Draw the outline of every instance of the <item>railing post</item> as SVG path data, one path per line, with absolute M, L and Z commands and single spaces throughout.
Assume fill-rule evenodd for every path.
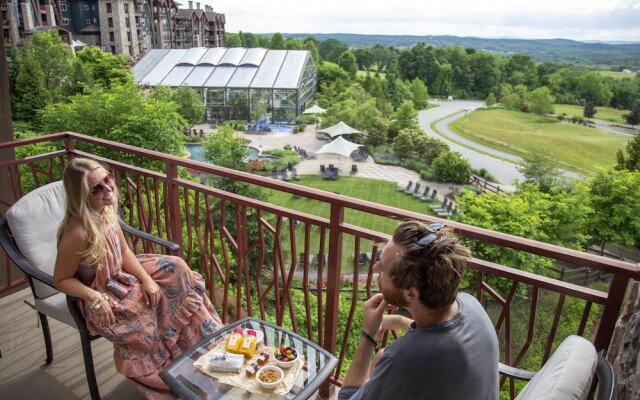
M 609 290 L 607 299 L 595 338 L 594 345 L 597 351 L 603 350 L 607 351 L 612 337 L 613 333 L 623 302 L 629 278 L 619 273 L 614 273 L 612 281 Z
M 330 213 L 329 246 L 326 299 L 325 327 L 323 347 L 332 354 L 336 354 L 336 345 L 338 321 L 338 316 L 341 264 L 342 236 L 341 225 L 344 220 L 344 207 L 332 202 Z M 320 389 L 320 396 L 326 398 L 330 396 L 334 388 L 327 379 Z
M 64 141 L 65 149 L 67 153 L 68 154 L 76 151 L 75 143 L 75 139 L 74 138 L 69 136 L 65 136 Z
M 182 225 L 180 207 L 180 199 L 179 186 L 174 182 L 178 178 L 177 165 L 171 162 L 167 162 L 166 173 L 167 179 L 166 186 L 167 190 L 166 197 L 166 204 L 169 208 L 169 215 L 170 221 L 167 221 L 167 225 L 171 224 L 167 232 L 171 232 L 171 236 L 170 240 L 180 245 L 180 248 L 176 255 L 182 258 L 183 254 Z

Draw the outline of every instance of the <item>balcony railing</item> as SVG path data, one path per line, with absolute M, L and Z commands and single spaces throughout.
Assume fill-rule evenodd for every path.
M 364 213 L 385 220 L 417 219 L 432 222 L 444 222 L 465 238 L 554 260 L 557 265 L 570 265 L 600 271 L 611 279 L 600 283 L 597 289 L 519 270 L 517 265 L 506 266 L 475 258 L 470 261 L 469 280 L 464 290 L 474 293 L 484 304 L 493 320 L 500 343 L 502 361 L 513 366 L 521 365 L 535 346 L 542 355 L 536 362 L 543 364 L 563 337 L 558 336 L 559 326 L 565 326 L 568 316 L 580 315 L 571 332 L 591 339 L 598 350 L 608 348 L 629 280 L 640 280 L 640 270 L 638 265 L 569 249 L 455 222 L 216 166 L 70 132 L 0 144 L 0 150 L 39 143 L 57 143 L 59 150 L 0 164 L 0 176 L 9 180 L 11 192 L 16 200 L 26 191 L 58 179 L 68 157 L 83 156 L 105 161 L 112 168 L 121 191 L 123 217 L 132 225 L 181 244 L 185 260 L 204 274 L 213 301 L 225 323 L 246 314 L 288 325 L 295 331 L 319 343 L 329 351 L 339 356 L 339 364 L 331 379 L 331 383 L 340 384 L 348 351 L 347 343 L 360 319 L 355 317 L 359 302 L 376 290 L 372 269 L 380 244 L 389 239 L 389 232 L 381 232 L 351 224 L 347 219 L 355 213 Z M 226 178 L 289 194 L 301 202 L 320 202 L 328 208 L 327 216 L 317 216 L 228 192 L 203 184 L 205 177 Z M 153 170 L 98 156 L 106 150 L 130 160 L 136 159 L 155 164 Z M 150 243 L 135 243 L 138 251 L 157 252 Z M 546 322 L 538 309 L 552 310 Z M 361 262 L 363 252 L 373 255 L 365 264 Z M 509 381 L 510 396 L 515 397 L 515 385 Z M 313 255 L 320 255 L 316 266 L 312 266 Z M 16 284 L 15 277 L 2 290 Z

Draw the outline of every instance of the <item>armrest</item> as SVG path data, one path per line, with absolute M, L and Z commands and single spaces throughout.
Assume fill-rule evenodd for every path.
M 530 371 L 509 366 L 503 363 L 499 363 L 499 370 L 500 374 L 510 378 L 514 378 L 520 380 L 528 381 L 532 379 L 535 375 L 535 373 Z
M 121 219 L 119 219 L 120 225 L 123 231 L 133 235 L 149 241 L 164 247 L 168 249 L 172 253 L 177 252 L 180 248 L 179 244 L 158 237 L 137 229 L 132 227 L 125 222 Z
M 31 278 L 35 279 L 55 289 L 52 276 L 34 267 L 30 261 L 24 257 L 15 244 L 9 233 L 9 228 L 6 219 L 2 219 L 0 222 L 0 244 L 6 253 L 12 261 L 20 270 Z

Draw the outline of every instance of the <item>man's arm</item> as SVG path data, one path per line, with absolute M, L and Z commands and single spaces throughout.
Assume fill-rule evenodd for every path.
M 343 387 L 360 387 L 368 378 L 371 365 L 373 352 L 376 349 L 374 343 L 366 337 L 364 333 L 361 336 L 357 349 L 343 383 Z M 363 331 L 371 337 L 375 337 L 381 326 L 383 314 L 386 308 L 387 304 L 382 295 L 377 293 L 364 303 L 364 312 Z

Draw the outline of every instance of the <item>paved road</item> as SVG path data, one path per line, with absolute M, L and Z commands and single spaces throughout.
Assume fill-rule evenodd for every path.
M 421 128 L 430 136 L 438 138 L 446 142 L 451 149 L 460 153 L 476 168 L 484 168 L 497 178 L 501 185 L 507 186 L 505 189 L 512 185 L 515 180 L 523 180 L 524 178 L 517 168 L 516 164 L 522 162 L 522 158 L 474 142 L 460 136 L 449 129 L 448 125 L 465 114 L 461 112 L 468 112 L 485 105 L 482 101 L 465 100 L 447 101 L 429 100 L 435 104 L 439 104 L 439 107 L 419 112 L 418 118 Z M 444 134 L 448 137 L 440 136 L 430 128 L 430 123 L 441 118 L 445 118 L 436 124 L 436 129 Z M 561 170 L 562 174 L 570 178 L 581 179 L 579 175 L 569 171 Z M 452 139 L 457 142 L 466 145 L 462 146 L 447 139 L 447 137 Z M 486 154 L 470 149 L 469 147 L 479 150 Z M 494 155 L 499 158 L 489 156 Z
M 435 100 L 429 100 L 435 104 L 439 104 L 439 107 L 419 112 L 418 119 L 420 127 L 430 136 L 440 139 L 447 143 L 452 150 L 458 152 L 469 161 L 474 168 L 484 168 L 497 178 L 501 184 L 509 186 L 513 184 L 514 180 L 524 180 L 514 163 L 501 160 L 478 152 L 452 142 L 445 137 L 439 135 L 430 128 L 430 124 L 434 121 L 452 114 L 467 110 L 470 111 L 482 106 L 485 102 L 477 101 L 459 100 L 446 102 L 442 102 Z M 489 154 L 494 154 L 500 157 L 516 162 L 521 159 L 514 156 L 467 140 L 450 131 L 447 126 L 453 121 L 464 115 L 461 113 L 452 116 L 441 121 L 437 125 L 437 129 L 458 142 L 463 143 L 471 147 L 479 149 Z

